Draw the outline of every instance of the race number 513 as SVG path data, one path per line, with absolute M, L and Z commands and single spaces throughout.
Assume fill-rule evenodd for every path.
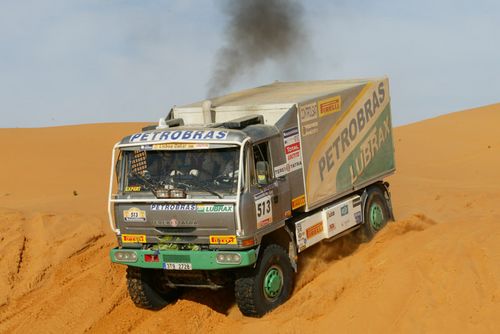
M 272 209 L 271 196 L 269 195 L 265 196 L 255 201 L 256 209 L 257 223 L 257 227 L 260 228 L 272 222 Z

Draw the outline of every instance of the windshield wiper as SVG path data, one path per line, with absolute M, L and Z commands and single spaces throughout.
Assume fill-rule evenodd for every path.
M 200 188 L 212 194 L 217 196 L 221 199 L 225 198 L 224 197 L 223 195 L 218 192 L 217 192 L 214 190 L 213 190 L 207 186 L 198 182 L 194 182 L 194 180 L 183 180 L 183 182 L 186 181 L 190 181 L 189 183 L 185 183 L 186 186 L 190 187 L 195 186 Z

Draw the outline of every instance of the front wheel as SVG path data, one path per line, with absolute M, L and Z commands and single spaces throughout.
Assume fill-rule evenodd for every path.
M 383 191 L 378 187 L 373 187 L 368 189 L 366 202 L 364 209 L 364 219 L 363 226 L 359 229 L 360 233 L 361 241 L 366 242 L 372 239 L 378 231 L 380 231 L 388 222 L 391 216 L 388 203 Z
M 285 302 L 290 296 L 292 292 L 294 283 L 294 274 L 289 257 L 285 250 L 280 246 L 273 244 L 265 248 L 255 268 L 242 277 L 238 278 L 235 283 L 235 293 L 236 301 L 241 312 L 247 316 L 260 317 Z
M 162 308 L 177 298 L 180 290 L 167 287 L 161 281 L 162 271 L 157 269 L 149 269 L 133 267 L 127 267 L 127 284 L 129 295 L 136 306 L 143 308 L 156 310 Z

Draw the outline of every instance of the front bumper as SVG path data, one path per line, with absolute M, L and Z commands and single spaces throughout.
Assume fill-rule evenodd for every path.
M 257 258 L 257 254 L 255 249 L 235 251 L 196 251 L 174 250 L 160 250 L 156 251 L 152 250 L 133 249 L 117 248 L 110 250 L 110 257 L 112 262 L 136 267 L 156 269 L 165 269 L 167 263 L 175 263 L 190 264 L 191 270 L 214 270 L 245 267 L 255 264 Z M 221 263 L 217 262 L 217 254 L 239 254 L 241 259 L 238 263 Z M 118 252 L 129 252 L 135 254 L 134 260 L 126 261 L 119 261 L 115 255 Z M 150 262 L 145 260 L 146 255 L 153 256 L 157 256 L 158 262 Z

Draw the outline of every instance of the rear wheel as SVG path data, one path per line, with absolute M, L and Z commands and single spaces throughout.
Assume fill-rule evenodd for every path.
M 153 269 L 147 269 L 128 266 L 127 271 L 127 285 L 129 294 L 136 306 L 147 309 L 160 309 L 162 308 L 177 298 L 180 290 L 171 288 L 162 284 L 161 275 L 163 274 L 161 270 Z
M 294 273 L 288 255 L 284 249 L 280 246 L 273 244 L 265 248 L 255 268 L 235 281 L 235 295 L 238 306 L 241 312 L 247 316 L 260 317 L 285 302 L 290 296 L 292 292 L 294 283 Z
M 376 233 L 382 229 L 387 223 L 391 217 L 388 204 L 383 192 L 379 187 L 373 187 L 368 189 L 367 200 L 364 209 L 364 221 L 363 225 L 359 230 L 361 241 L 366 242 L 372 239 Z

